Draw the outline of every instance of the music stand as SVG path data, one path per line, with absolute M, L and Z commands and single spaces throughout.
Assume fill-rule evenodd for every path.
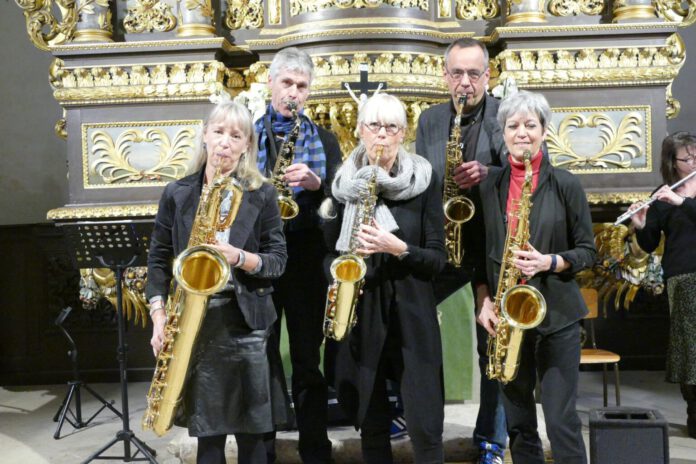
M 89 221 L 58 224 L 65 227 L 67 239 L 72 246 L 78 267 L 106 267 L 112 270 L 116 278 L 118 341 L 117 356 L 119 364 L 122 404 L 122 428 L 113 439 L 84 461 L 83 464 L 99 459 L 117 459 L 125 462 L 138 461 L 147 461 L 157 464 L 155 458 L 156 452 L 135 436 L 129 425 L 128 393 L 127 388 L 127 346 L 124 335 L 125 331 L 122 302 L 122 274 L 127 267 L 146 264 L 148 238 L 152 230 L 152 222 L 148 220 L 137 221 L 133 220 L 123 220 L 121 221 Z M 123 456 L 105 456 L 101 454 L 122 440 L 125 448 Z M 131 443 L 138 449 L 131 454 Z
M 69 388 L 67 393 L 60 407 L 54 416 L 53 421 L 59 423 L 54 434 L 54 439 L 60 439 L 60 432 L 66 420 L 75 429 L 85 428 L 103 409 L 108 408 L 118 416 L 121 417 L 121 413 L 112 406 L 113 401 L 109 402 L 101 396 L 86 383 L 80 380 L 77 360 L 78 352 L 75 342 L 64 327 L 63 323 L 72 310 L 72 307 L 65 307 L 55 321 L 55 325 L 59 328 L 67 339 L 70 346 L 68 353 L 72 363 L 73 375 L 73 380 L 68 382 Z M 81 389 L 83 388 L 102 404 L 102 405 L 90 418 L 83 422 L 82 418 Z M 74 413 L 70 407 L 74 399 L 75 407 Z

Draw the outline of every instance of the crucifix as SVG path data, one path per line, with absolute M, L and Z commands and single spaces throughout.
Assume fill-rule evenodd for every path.
M 375 95 L 381 90 L 387 88 L 387 82 L 370 82 L 368 78 L 368 65 L 364 63 L 359 64 L 360 80 L 361 81 L 352 83 L 344 82 L 342 84 L 359 106 L 368 98 L 368 92 L 373 89 Z M 359 99 L 355 94 L 355 92 L 351 88 L 351 84 L 357 84 L 360 95 Z

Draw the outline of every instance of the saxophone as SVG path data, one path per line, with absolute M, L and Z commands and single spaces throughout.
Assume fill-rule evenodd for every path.
M 465 94 L 459 98 L 457 112 L 446 148 L 445 170 L 443 196 L 443 207 L 446 220 L 445 225 L 445 244 L 448 254 L 448 261 L 455 267 L 461 267 L 464 251 L 462 247 L 461 232 L 462 224 L 470 220 L 475 212 L 475 206 L 470 199 L 462 195 L 458 186 L 453 178 L 455 169 L 462 161 L 462 147 L 460 143 L 461 133 L 461 120 L 463 109 L 466 104 L 467 98 Z
M 280 211 L 280 215 L 283 220 L 290 220 L 297 216 L 299 212 L 299 206 L 292 198 L 292 192 L 283 180 L 286 169 L 292 164 L 295 156 L 295 144 L 299 135 L 301 120 L 296 111 L 297 105 L 294 101 L 288 101 L 285 105 L 291 110 L 295 125 L 283 143 L 279 151 L 273 171 L 271 181 L 278 193 L 277 201 Z
M 517 218 L 517 226 L 515 230 L 508 228 L 503 253 L 498 285 L 494 303 L 496 313 L 499 317 L 495 337 L 489 336 L 487 351 L 489 358 L 487 369 L 487 378 L 497 380 L 505 384 L 511 381 L 516 377 L 519 367 L 521 346 L 525 330 L 539 326 L 546 314 L 546 303 L 542 294 L 534 287 L 518 283 L 521 278 L 521 272 L 514 265 L 514 250 L 523 249 L 529 240 L 529 214 L 532 206 L 531 199 L 532 178 L 531 151 L 524 152 L 525 176 L 521 197 L 516 203 L 517 209 L 512 215 Z
M 147 407 L 142 420 L 142 428 L 152 430 L 159 436 L 164 435 L 172 426 L 177 408 L 182 399 L 182 393 L 195 341 L 205 315 L 209 296 L 223 288 L 230 276 L 230 267 L 222 253 L 207 245 L 215 242 L 215 233 L 229 228 L 237 215 L 243 195 L 242 189 L 235 180 L 228 176 L 221 176 L 219 166 L 213 181 L 203 187 L 187 248 L 178 255 L 173 264 L 173 276 L 178 284 L 174 294 L 167 303 L 167 320 L 164 330 L 164 340 L 162 348 L 157 357 L 155 371 L 147 396 Z M 229 213 L 224 217 L 220 217 L 220 207 L 227 191 L 231 192 L 231 204 Z
M 356 307 L 366 272 L 366 265 L 363 257 L 356 251 L 359 247 L 357 234 L 362 224 L 369 224 L 373 218 L 377 200 L 377 174 L 379 169 L 379 161 L 384 149 L 383 145 L 377 145 L 376 150 L 376 159 L 374 168 L 365 193 L 359 200 L 352 227 L 348 251 L 332 261 L 330 268 L 333 281 L 328 288 L 323 331 L 326 338 L 342 341 L 357 322 Z

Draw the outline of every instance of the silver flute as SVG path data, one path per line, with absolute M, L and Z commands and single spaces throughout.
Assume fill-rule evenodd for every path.
M 646 208 L 656 201 L 656 198 L 652 197 L 651 199 L 644 203 L 639 207 L 631 211 L 627 211 L 618 217 L 614 223 L 614 227 L 622 223 L 626 220 L 630 218 L 635 214 L 645 208 Z M 696 170 L 685 177 L 681 179 L 669 187 L 670 190 L 674 190 L 686 182 L 696 174 Z

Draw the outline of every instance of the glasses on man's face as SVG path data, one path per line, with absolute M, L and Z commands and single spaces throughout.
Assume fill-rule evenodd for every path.
M 471 83 L 477 82 L 483 75 L 486 71 L 472 70 L 464 70 L 456 69 L 454 70 L 446 70 L 446 72 L 452 79 L 456 81 L 460 81 L 466 75 Z
M 389 124 L 381 124 L 377 122 L 370 123 L 362 124 L 369 129 L 373 134 L 377 134 L 383 127 L 388 135 L 395 135 L 402 129 L 396 124 L 391 123 Z

